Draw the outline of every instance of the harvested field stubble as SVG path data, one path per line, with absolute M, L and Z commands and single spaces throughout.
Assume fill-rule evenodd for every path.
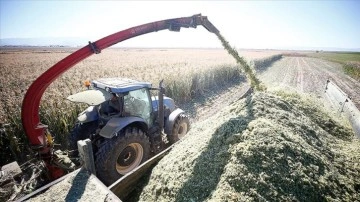
M 354 201 L 360 198 L 360 141 L 353 138 L 354 134 L 349 128 L 344 126 L 320 111 L 318 106 L 293 94 L 279 93 L 264 93 L 258 92 L 234 103 L 206 121 L 196 124 L 184 140 L 174 147 L 172 151 L 161 160 L 153 170 L 148 183 L 143 190 L 140 196 L 140 201 L 257 201 L 261 200 L 290 201 L 313 201 L 336 200 Z

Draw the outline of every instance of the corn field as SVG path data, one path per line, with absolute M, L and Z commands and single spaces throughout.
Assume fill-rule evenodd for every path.
M 155 87 L 163 78 L 166 89 L 166 95 L 173 98 L 178 103 L 183 103 L 191 100 L 200 95 L 217 87 L 236 82 L 244 76 L 243 70 L 238 62 L 224 50 L 220 49 L 113 49 L 103 50 L 101 54 L 87 58 L 62 75 L 50 85 L 43 95 L 40 108 L 41 122 L 49 126 L 50 130 L 55 137 L 55 142 L 60 144 L 60 149 L 65 149 L 67 144 L 67 136 L 74 124 L 78 113 L 84 110 L 86 106 L 71 103 L 64 98 L 72 94 L 85 90 L 83 84 L 84 80 L 91 80 L 104 77 L 125 77 L 136 80 L 151 82 Z M 16 49 L 7 48 L 0 50 L 0 124 L 9 124 L 6 136 L 10 139 L 10 145 L 17 155 L 16 160 L 21 161 L 26 159 L 25 153 L 28 143 L 21 124 L 21 108 L 23 98 L 28 88 L 35 79 L 52 66 L 76 50 L 63 48 L 52 49 L 48 48 Z M 256 52 L 242 51 L 250 61 L 259 61 L 275 57 L 275 52 Z M 0 147 L 4 148 L 4 137 L 0 138 Z M 1 156 L 2 164 L 6 164 L 2 161 L 6 157 Z

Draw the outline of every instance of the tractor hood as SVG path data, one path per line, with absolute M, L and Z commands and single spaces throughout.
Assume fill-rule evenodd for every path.
M 100 89 L 92 90 L 94 89 L 85 91 L 72 95 L 70 95 L 67 99 L 73 102 L 84 103 L 94 106 L 94 105 L 98 105 L 111 98 L 111 94 L 104 90 Z

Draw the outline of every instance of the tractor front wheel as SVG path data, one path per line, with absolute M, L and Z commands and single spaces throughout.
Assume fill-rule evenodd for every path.
M 132 127 L 128 127 L 125 131 L 120 132 L 114 137 L 105 141 L 100 147 L 96 154 L 96 158 L 95 163 L 97 175 L 102 182 L 108 186 L 114 182 L 122 176 L 131 171 L 142 163 L 148 159 L 150 151 L 150 143 L 148 138 L 140 129 Z
M 184 137 L 190 129 L 190 123 L 188 118 L 185 114 L 181 113 L 177 118 L 174 124 L 174 126 L 172 130 L 172 134 L 168 137 L 170 144 L 172 144 L 178 141 Z

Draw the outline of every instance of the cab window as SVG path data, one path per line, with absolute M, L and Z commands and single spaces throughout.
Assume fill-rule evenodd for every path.
M 131 91 L 126 95 L 124 97 L 124 111 L 126 116 L 137 116 L 143 118 L 150 127 L 151 125 L 150 115 L 151 113 L 151 106 L 149 92 L 146 88 L 142 88 L 137 90 Z

